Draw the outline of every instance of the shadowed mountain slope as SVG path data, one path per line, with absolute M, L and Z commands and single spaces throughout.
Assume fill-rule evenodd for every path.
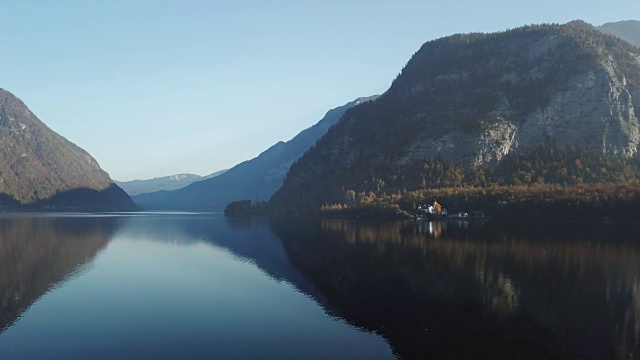
M 114 184 L 107 173 L 102 170 L 94 158 L 85 151 L 50 129 L 35 116 L 22 101 L 6 90 L 0 89 L 0 206 L 6 210 L 67 210 L 80 211 L 121 210 L 125 211 L 136 209 L 135 204 L 121 189 Z M 63 199 L 62 204 L 55 201 Z
M 631 20 L 617 22 L 607 23 L 596 28 L 605 33 L 613 35 L 618 37 L 640 48 L 640 21 Z
M 265 151 L 255 158 L 237 165 L 223 174 L 206 180 L 196 182 L 184 188 L 173 191 L 166 191 L 139 195 L 134 197 L 134 201 L 145 209 L 154 210 L 182 210 L 205 211 L 221 211 L 229 203 L 236 200 L 247 199 L 261 201 L 266 201 L 281 185 L 286 173 L 293 162 L 302 156 L 330 128 L 339 121 L 346 110 L 360 104 L 377 98 L 373 97 L 361 98 L 327 112 L 323 119 L 316 124 L 300 133 L 288 142 L 280 142 Z

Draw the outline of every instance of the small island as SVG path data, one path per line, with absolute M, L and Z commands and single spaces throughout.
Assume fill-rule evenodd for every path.
M 224 212 L 225 217 L 247 217 L 252 216 L 267 215 L 267 202 L 258 202 L 252 203 L 252 200 L 244 200 L 234 201 L 230 203 L 225 207 Z

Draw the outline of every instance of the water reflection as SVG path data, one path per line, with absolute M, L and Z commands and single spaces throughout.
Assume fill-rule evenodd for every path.
M 269 358 L 392 358 L 389 344 L 380 336 L 362 331 L 337 318 L 326 315 L 332 311 L 323 295 L 291 262 L 283 244 L 271 230 L 266 219 L 246 219 L 242 222 L 209 215 L 157 215 L 144 214 L 109 217 L 107 223 L 91 218 L 26 217 L 0 221 L 2 260 L 12 281 L 2 289 L 3 298 L 15 288 L 34 293 L 13 310 L 3 307 L 2 314 L 14 313 L 13 319 L 40 298 L 20 319 L 0 334 L 0 357 L 5 358 Z M 64 281 L 88 266 L 92 269 L 69 282 Z M 7 262 L 14 257 L 15 247 L 25 254 Z M 93 261 L 94 257 L 108 242 L 108 247 Z M 42 295 L 57 284 L 55 291 Z M 11 239 L 10 246 L 6 246 L 5 237 Z M 27 267 L 26 276 L 20 272 Z
M 106 246 L 114 230 L 113 219 L 104 218 L 82 219 L 74 217 L 59 217 L 20 215 L 3 215 L 0 219 L 0 331 L 8 327 L 36 300 L 49 290 L 69 278 L 84 271 L 90 264 L 98 252 Z
M 288 221 L 273 221 L 272 226 L 283 242 L 294 264 L 317 286 L 340 316 L 357 325 L 382 334 L 389 339 L 398 356 L 407 358 L 431 356 L 453 358 L 481 357 L 532 358 L 639 358 L 640 312 L 640 247 L 635 241 L 636 229 L 624 230 L 585 231 L 580 229 L 565 229 L 553 233 L 516 233 L 466 224 L 429 222 L 366 223 L 332 219 L 293 224 Z
M 246 299 L 247 308 L 265 309 L 266 298 L 277 304 L 290 296 L 272 292 L 286 281 L 321 305 L 326 312 L 344 319 L 354 326 L 384 335 L 400 358 L 639 358 L 640 333 L 640 244 L 636 243 L 637 229 L 603 228 L 567 228 L 536 232 L 515 232 L 489 226 L 477 226 L 472 222 L 358 222 L 339 220 L 280 219 L 226 219 L 221 217 L 167 214 L 99 218 L 0 216 L 0 328 L 5 329 L 41 295 L 87 268 L 112 237 L 116 238 L 100 257 L 101 271 L 94 271 L 92 292 L 105 291 L 116 299 L 144 303 L 149 317 L 129 324 L 132 329 L 121 327 L 93 329 L 108 338 L 119 336 L 125 341 L 158 328 L 153 321 L 160 318 L 168 324 L 171 317 L 187 338 L 205 339 L 208 331 L 217 330 L 219 340 L 235 325 L 238 334 L 244 334 L 246 321 L 272 330 L 283 326 L 282 316 L 308 321 L 304 312 L 274 315 L 257 311 L 243 322 L 243 312 L 214 312 L 216 295 L 253 290 L 249 284 L 266 284 L 260 289 L 263 299 Z M 253 264 L 275 282 L 262 282 L 260 276 L 246 277 L 254 266 L 239 266 L 211 249 L 225 249 L 236 258 Z M 211 320 L 205 327 L 185 332 L 194 324 L 183 324 L 181 318 L 168 316 L 181 311 L 200 319 L 207 315 Z M 219 289 L 211 281 L 216 275 L 227 282 L 231 290 Z M 120 282 L 135 275 L 147 280 L 121 287 Z M 216 262 L 233 265 L 236 273 L 220 268 L 206 256 L 215 256 Z M 316 335 L 335 333 L 340 327 L 334 324 L 318 331 Z M 167 304 L 168 312 L 151 313 L 152 304 Z M 141 310 L 132 305 L 123 305 L 133 320 Z M 202 282 L 180 277 L 187 268 Z M 182 281 L 162 283 L 171 273 Z M 203 273 L 188 265 L 192 262 L 208 270 Z M 278 339 L 299 334 L 280 331 Z M 364 349 L 380 339 L 361 341 Z M 189 347 L 190 342 L 176 340 L 175 346 Z M 267 344 L 273 338 L 260 332 L 260 338 Z M 110 323 L 95 313 L 96 323 Z M 215 351 L 212 346 L 200 345 L 202 350 Z M 77 281 L 78 293 L 87 296 Z M 120 268 L 130 259 L 129 270 Z M 8 329 L 3 335 L 19 336 Z M 255 317 L 270 319 L 261 324 Z M 152 254 L 130 254 L 133 250 Z M 85 299 L 66 298 L 79 303 Z M 107 298 L 102 305 L 115 302 Z M 311 337 L 308 344 L 318 346 Z M 153 290 L 143 296 L 144 288 Z M 215 328 L 222 320 L 225 326 Z
M 281 241 L 271 230 L 267 219 L 259 217 L 249 218 L 226 218 L 209 214 L 173 214 L 162 213 L 130 216 L 123 216 L 117 220 L 118 228 L 118 233 L 124 235 L 129 241 L 147 241 L 165 243 L 180 247 L 192 246 L 202 243 L 228 250 L 236 259 L 254 264 L 269 277 L 277 281 L 284 281 L 295 285 L 296 289 L 322 306 L 328 314 L 332 314 L 332 308 L 327 302 L 324 296 L 297 268 L 293 266 Z

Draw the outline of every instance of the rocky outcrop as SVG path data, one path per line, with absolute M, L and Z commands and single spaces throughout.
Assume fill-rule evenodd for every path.
M 517 151 L 519 146 L 527 147 L 539 144 L 548 136 L 568 144 L 586 144 L 605 153 L 631 155 L 637 154 L 640 135 L 637 105 L 640 101 L 638 84 L 629 84 L 624 74 L 617 68 L 616 60 L 604 53 L 603 61 L 596 63 L 591 71 L 571 77 L 560 89 L 549 87 L 549 99 L 548 103 L 523 116 L 522 111 L 508 101 L 507 89 L 495 88 L 500 99 L 482 119 L 482 129 L 478 132 L 470 132 L 466 129 L 458 129 L 433 138 L 427 134 L 408 146 L 406 155 L 400 162 L 430 158 L 438 158 L 456 162 L 472 162 L 478 165 L 498 161 L 512 151 Z M 551 33 L 530 44 L 526 62 L 538 64 L 523 72 L 511 71 L 501 76 L 500 81 L 509 87 L 534 81 L 548 81 L 556 67 L 543 62 L 561 47 L 566 45 L 567 40 L 561 41 L 561 35 Z M 435 81 L 457 82 L 464 78 L 468 78 L 468 74 L 457 76 L 448 74 L 434 77 Z M 423 89 L 427 86 L 422 84 L 414 89 Z M 636 53 L 629 53 L 631 57 L 639 58 Z M 495 59 L 494 64 L 501 59 Z
M 629 91 L 621 84 L 617 84 L 608 76 L 590 74 L 572 80 L 574 87 L 570 90 L 554 96 L 550 105 L 529 115 L 522 127 L 517 140 L 524 146 L 539 143 L 546 134 L 571 144 L 585 143 L 606 153 L 632 155 L 636 154 L 639 140 L 638 119 Z

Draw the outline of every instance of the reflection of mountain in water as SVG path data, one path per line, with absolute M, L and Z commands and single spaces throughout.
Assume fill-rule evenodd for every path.
M 6 329 L 34 302 L 49 290 L 85 268 L 89 265 L 98 252 L 106 246 L 113 231 L 113 220 L 108 218 L 66 217 L 19 215 L 0 216 L 0 331 Z
M 338 315 L 353 325 L 383 335 L 401 358 L 637 358 L 640 354 L 640 244 L 634 243 L 637 231 L 618 231 L 612 227 L 605 232 L 565 230 L 556 234 L 517 234 L 485 227 L 480 229 L 465 223 L 410 222 L 366 223 L 341 220 L 304 220 L 226 219 L 220 216 L 200 215 L 146 215 L 117 218 L 79 218 L 14 216 L 0 217 L 0 328 L 5 328 L 45 292 L 85 268 L 107 243 L 118 226 L 118 239 L 165 241 L 179 246 L 205 242 L 225 249 L 239 258 L 253 263 L 276 280 L 289 282 L 321 304 L 329 313 Z
M 318 292 L 313 284 L 309 281 L 292 265 L 280 240 L 270 229 L 266 218 L 225 218 L 221 216 L 201 215 L 171 215 L 164 214 L 156 216 L 137 216 L 125 219 L 123 225 L 121 233 L 133 239 L 145 239 L 156 241 L 168 242 L 177 245 L 187 245 L 199 242 L 206 242 L 229 251 L 243 261 L 251 261 L 267 275 L 278 281 L 285 281 L 294 285 L 301 292 L 313 298 L 325 307 L 325 310 L 330 311 L 324 302 L 324 297 Z
M 640 356 L 639 338 L 640 334 L 640 248 L 632 242 L 634 231 L 615 234 L 568 231 L 561 235 L 515 235 L 489 229 L 465 230 L 449 224 L 448 229 L 439 224 L 411 223 L 366 224 L 340 220 L 325 220 L 304 223 L 274 222 L 272 227 L 280 237 L 293 263 L 323 294 L 339 315 L 352 323 L 385 336 L 400 357 L 472 358 L 632 358 Z

